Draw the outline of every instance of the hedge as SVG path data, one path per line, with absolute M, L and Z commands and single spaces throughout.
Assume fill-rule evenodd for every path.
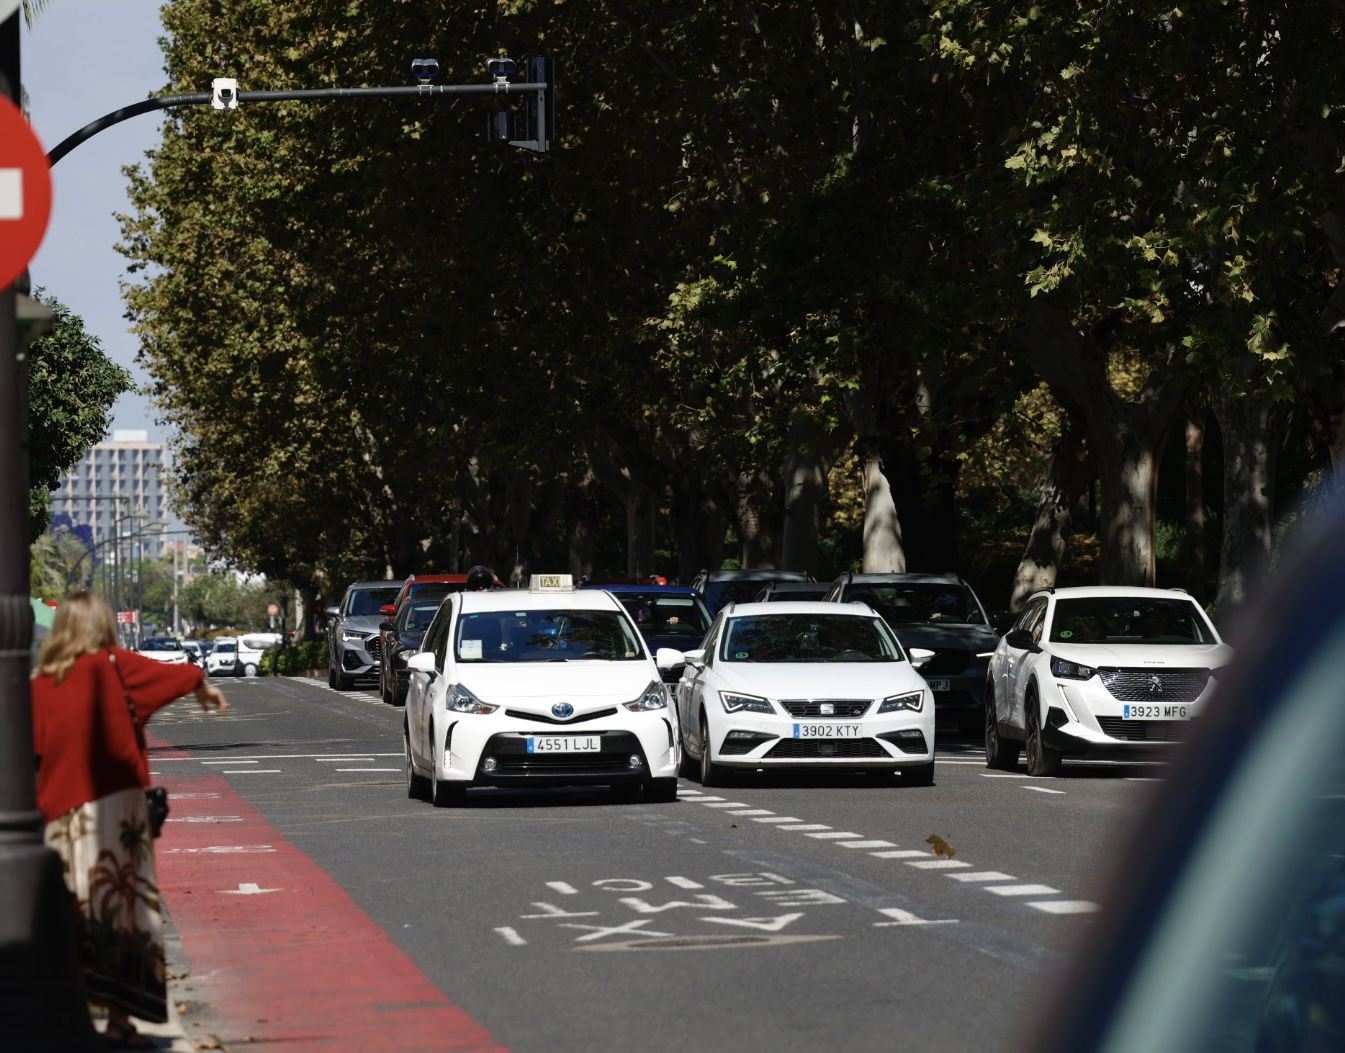
M 263 675 L 297 675 L 309 670 L 326 668 L 328 658 L 328 646 L 325 639 L 304 641 L 290 646 L 269 649 L 263 653 L 259 671 Z

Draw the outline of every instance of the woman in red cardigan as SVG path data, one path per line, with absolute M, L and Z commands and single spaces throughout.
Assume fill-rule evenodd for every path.
M 229 708 L 220 690 L 205 683 L 202 671 L 193 665 L 165 665 L 116 646 L 116 625 L 110 608 L 99 598 L 82 591 L 63 600 L 43 647 L 32 685 L 38 804 L 46 821 L 45 842 L 62 857 L 66 882 L 77 902 L 80 947 L 86 990 L 91 1000 L 108 1007 L 107 1039 L 128 1048 L 153 1048 L 129 1020 L 131 1015 L 153 1022 L 166 1021 L 166 984 L 161 911 L 144 790 L 151 784 L 142 726 L 159 708 L 192 691 L 204 710 Z

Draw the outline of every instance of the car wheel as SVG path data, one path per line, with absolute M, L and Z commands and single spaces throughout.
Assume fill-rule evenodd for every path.
M 352 690 L 355 686 L 355 678 L 340 672 L 335 673 L 335 681 L 333 685 L 337 690 L 344 691 Z
M 244 666 L 242 675 L 248 678 L 252 678 L 258 676 L 258 665 L 250 663 Z
M 711 759 L 710 735 L 705 715 L 702 710 L 700 722 L 700 758 L 698 780 L 703 787 L 717 787 L 725 785 L 725 770 L 720 766 L 715 764 Z
M 647 802 L 654 803 L 670 803 L 677 800 L 678 788 L 678 782 L 676 777 L 651 779 L 644 784 L 644 797 Z
M 464 804 L 466 796 L 466 784 L 457 782 L 441 781 L 439 777 L 439 766 L 436 753 L 432 752 L 432 772 L 430 780 L 430 796 L 432 804 L 436 807 L 446 807 Z
M 985 725 L 984 729 L 986 766 L 991 769 L 1011 771 L 1016 770 L 1019 756 L 1019 748 L 1016 743 L 1006 741 L 1001 737 L 998 727 L 998 715 L 995 690 L 988 684 L 985 699 Z
M 336 671 L 333 666 L 329 665 L 328 674 L 328 686 L 332 688 L 336 688 Z
M 407 797 L 414 800 L 425 800 L 428 794 L 429 786 L 429 780 L 416 772 L 412 762 L 408 730 L 404 727 L 403 739 L 404 743 L 404 757 L 406 768 Z
M 912 787 L 926 787 L 934 785 L 935 763 L 932 759 L 929 763 L 916 767 L 909 767 L 901 769 L 901 781 L 903 786 Z
M 1046 777 L 1058 775 L 1061 767 L 1061 756 L 1059 752 L 1046 746 L 1042 739 L 1037 700 L 1034 694 L 1029 694 L 1025 705 L 1027 728 L 1026 757 L 1027 773 L 1034 777 Z
M 380 689 L 380 697 L 384 704 L 390 705 L 394 704 L 394 700 L 387 687 L 384 676 L 380 675 L 380 679 L 379 683 Z

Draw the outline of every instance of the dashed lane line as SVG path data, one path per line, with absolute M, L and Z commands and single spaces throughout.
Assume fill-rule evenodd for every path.
M 925 851 L 911 850 L 898 850 L 875 851 L 869 854 L 875 858 L 884 859 L 897 859 L 928 858 L 929 852 Z
M 860 840 L 856 840 L 836 841 L 840 847 L 856 850 L 864 849 L 895 848 L 896 844 L 889 841 L 874 839 L 864 839 Z
M 727 814 L 738 816 L 772 816 L 775 814 L 771 810 L 750 808 L 743 809 L 734 809 L 727 811 Z
M 832 828 L 826 824 L 808 823 L 799 823 L 792 825 L 782 825 L 778 829 L 801 832 L 821 830 L 828 830 Z
M 997 871 L 975 871 L 970 873 L 949 874 L 948 876 L 960 882 L 976 883 L 1004 881 L 1009 882 L 1018 880 L 1010 875 Z
M 1009 885 L 985 885 L 986 890 L 1000 896 L 1049 896 L 1060 895 L 1059 890 L 1043 884 L 1013 884 Z
M 1065 795 L 1065 791 L 1042 786 L 1030 785 L 1019 787 L 1026 790 L 1049 794 Z
M 924 860 L 912 860 L 906 864 L 915 868 L 929 870 L 946 870 L 968 868 L 972 865 L 962 861 L 949 859 L 928 859 Z
M 757 817 L 753 819 L 754 822 L 766 824 L 797 823 L 801 821 L 795 817 L 772 815 L 771 816 Z M 785 829 L 791 829 L 791 827 L 782 827 Z
M 809 833 L 804 835 L 814 839 L 823 840 L 831 840 L 835 841 L 844 840 L 857 840 L 862 838 L 862 835 L 852 832 L 827 831 L 823 832 Z
M 1101 909 L 1099 904 L 1090 901 L 1076 900 L 1048 900 L 1028 902 L 1028 906 L 1047 913 L 1060 915 L 1094 913 Z

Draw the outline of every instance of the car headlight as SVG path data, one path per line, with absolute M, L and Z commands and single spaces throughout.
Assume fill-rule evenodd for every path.
M 1052 657 L 1050 663 L 1050 671 L 1054 676 L 1066 679 L 1085 680 L 1092 678 L 1096 673 L 1096 669 L 1082 665 L 1057 657 Z
M 624 707 L 635 712 L 645 712 L 667 708 L 667 692 L 661 681 L 652 681 L 645 689 L 641 696 L 633 701 L 624 703 Z
M 920 712 L 922 710 L 925 692 L 922 690 L 886 697 L 881 703 L 877 711 L 878 714 L 900 711 Z
M 753 712 L 772 713 L 776 712 L 769 700 L 763 697 L 729 692 L 720 691 L 721 702 L 727 712 L 749 711 Z
M 485 715 L 493 712 L 500 707 L 482 701 L 463 685 L 459 684 L 452 686 L 447 694 L 446 701 L 447 708 L 452 712 Z
M 353 643 L 362 643 L 368 638 L 369 634 L 348 630 L 342 630 L 341 635 L 342 642 Z

